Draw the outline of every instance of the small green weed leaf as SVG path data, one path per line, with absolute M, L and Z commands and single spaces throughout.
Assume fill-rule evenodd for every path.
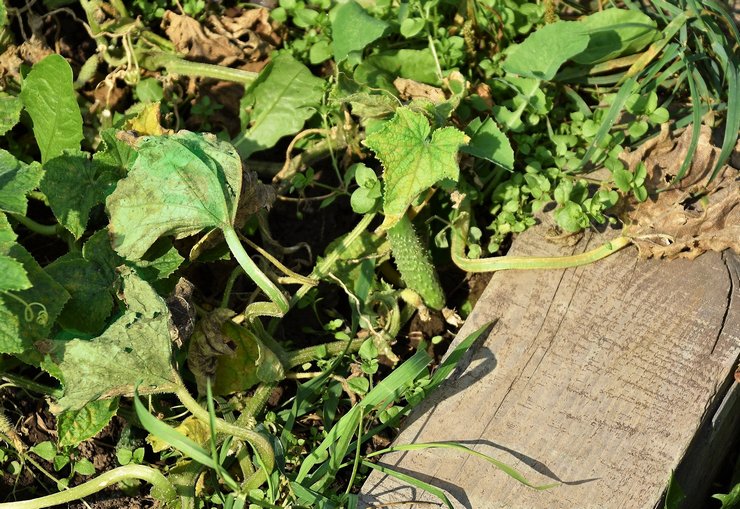
M 421 193 L 441 180 L 447 178 L 457 182 L 459 174 L 457 159 L 458 149 L 467 142 L 467 136 L 456 128 L 448 127 L 436 130 L 432 134 L 429 123 L 425 116 L 404 107 L 397 110 L 395 116 L 380 129 L 367 136 L 365 144 L 375 152 L 378 159 L 383 163 L 385 188 L 384 199 L 385 227 L 388 228 L 399 221 L 412 201 Z
M 352 0 L 336 8 L 332 25 L 333 52 L 336 62 L 342 62 L 352 51 L 361 51 L 368 45 L 382 36 L 389 25 L 385 22 L 370 16 L 356 1 Z
M 374 171 L 360 162 L 352 166 L 349 171 L 354 170 L 355 180 L 359 187 L 352 193 L 350 201 L 353 211 L 359 214 L 364 214 L 373 211 L 379 203 L 382 193 L 382 187 L 378 178 Z
M 637 10 L 632 10 L 612 8 L 597 12 L 578 21 L 590 36 L 587 48 L 581 53 L 572 57 L 573 62 L 588 65 L 598 63 L 638 52 L 654 41 L 660 33 L 657 29 L 655 21 L 644 13 Z
M 42 163 L 62 154 L 64 150 L 78 150 L 83 137 L 81 113 L 77 102 L 73 85 L 72 69 L 64 58 L 57 54 L 52 54 L 35 64 L 23 83 L 20 97 L 33 122 L 33 131 L 41 153 Z
M 406 38 L 410 38 L 414 37 L 420 33 L 424 28 L 426 24 L 425 20 L 421 18 L 406 18 L 401 24 L 399 29 L 401 34 Z
M 401 77 L 433 85 L 439 85 L 439 79 L 435 73 L 436 66 L 434 57 L 429 49 L 420 50 L 402 49 L 381 52 L 367 57 L 355 70 L 354 79 L 373 88 L 381 88 L 389 91 L 395 95 L 399 92 L 393 87 L 393 82 L 396 77 Z
M 56 411 L 79 410 L 92 401 L 123 395 L 132 395 L 137 382 L 142 381 L 138 389 L 144 393 L 156 393 L 172 391 L 178 387 L 179 379 L 171 364 L 171 343 L 168 324 L 169 314 L 166 304 L 150 285 L 137 276 L 131 268 L 120 267 L 122 298 L 128 307 L 127 311 L 119 318 L 100 336 L 91 340 L 77 339 L 69 341 L 54 341 L 52 356 L 62 373 L 64 385 L 64 395 L 59 399 Z
M 230 227 L 234 219 L 242 182 L 242 168 L 239 156 L 231 145 L 217 140 L 215 136 L 182 131 L 174 135 L 143 138 L 138 148 L 139 154 L 127 177 L 119 181 L 115 191 L 106 199 L 106 206 L 111 219 L 109 228 L 116 252 L 126 259 L 139 260 L 160 236 L 174 234 L 179 238 L 195 234 L 204 229 Z
M 4 150 L 0 149 L 0 211 L 20 214 L 25 216 L 27 208 L 27 194 L 38 187 L 40 181 L 43 176 L 41 166 L 37 163 L 33 163 L 29 165 L 17 160 L 13 155 Z
M 18 244 L 11 244 L 3 254 L 22 264 L 32 287 L 19 291 L 0 295 L 0 353 L 20 354 L 26 352 L 35 352 L 33 341 L 47 338 L 50 331 L 65 304 L 70 297 L 66 290 L 45 272 L 27 250 Z
M 95 335 L 101 332 L 113 308 L 112 282 L 105 270 L 96 263 L 86 260 L 78 253 L 68 253 L 46 266 L 44 270 L 56 281 L 64 287 L 71 297 L 65 305 L 58 319 L 58 323 L 65 328 Z
M 521 43 L 513 47 L 509 52 L 503 67 L 506 72 L 542 80 L 551 80 L 555 75 L 562 64 L 585 50 L 589 43 L 589 34 L 581 24 L 577 22 L 559 21 L 546 25 L 532 33 Z
M 633 174 L 627 170 L 619 168 L 617 168 L 612 173 L 615 184 L 621 192 L 627 192 L 631 189 L 632 185 L 633 178 Z
M 324 81 L 314 76 L 307 67 L 287 54 L 282 54 L 274 58 L 271 64 L 263 70 L 259 77 L 247 90 L 242 101 L 242 111 L 249 109 L 248 118 L 243 126 L 245 132 L 234 139 L 233 143 L 242 158 L 246 159 L 255 152 L 273 147 L 283 136 L 294 134 L 302 128 L 306 120 L 314 114 L 320 103 L 323 95 Z
M 110 400 L 103 400 L 93 401 L 88 403 L 78 410 L 74 410 L 66 411 L 57 416 L 57 420 L 58 442 L 60 447 L 75 446 L 84 441 L 97 435 L 108 423 L 118 410 L 118 397 Z
M 671 475 L 666 492 L 664 503 L 664 509 L 679 509 L 681 506 L 683 501 L 686 497 L 682 489 L 675 478 L 675 472 L 671 472 Z
M 34 453 L 43 459 L 49 462 L 53 461 L 57 451 L 55 445 L 50 441 L 44 441 L 37 444 L 30 448 L 30 451 Z
M 469 123 L 466 129 L 466 134 L 471 137 L 469 144 L 461 148 L 461 151 L 482 159 L 488 160 L 501 166 L 509 170 L 513 170 L 514 160 L 514 153 L 508 138 L 499 128 L 493 119 L 489 118 L 482 122 L 479 118 L 476 118 Z
M 92 462 L 87 459 L 83 458 L 75 462 L 74 469 L 75 472 L 83 476 L 89 476 L 95 474 L 96 470 Z
M 581 230 L 589 224 L 587 216 L 584 213 L 580 205 L 571 201 L 567 201 L 562 207 L 555 212 L 555 218 L 558 225 L 565 230 L 569 232 L 577 232 Z
M 20 98 L 4 93 L 0 93 L 0 136 L 4 135 L 18 123 L 23 104 Z
M 78 239 L 82 236 L 86 229 L 90 212 L 94 206 L 101 204 L 112 190 L 115 183 L 119 176 L 113 167 L 102 165 L 89 158 L 86 153 L 79 151 L 74 151 L 49 160 L 44 165 L 45 174 L 40 187 L 46 196 L 57 220 Z

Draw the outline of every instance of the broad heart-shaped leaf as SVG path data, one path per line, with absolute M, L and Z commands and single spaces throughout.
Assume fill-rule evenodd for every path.
M 229 143 L 219 141 L 212 135 L 182 131 L 174 135 L 143 138 L 138 147 L 138 156 L 126 177 L 118 182 L 116 189 L 106 200 L 106 206 L 111 220 L 109 228 L 115 250 L 126 259 L 139 260 L 160 236 L 175 234 L 178 238 L 194 234 L 204 229 L 220 228 L 233 224 L 242 183 L 242 167 L 240 157 Z
M 32 286 L 21 291 L 0 293 L 0 353 L 18 354 L 35 351 L 33 347 L 34 341 L 46 339 L 63 307 L 70 297 L 66 290 L 44 271 L 29 252 L 19 244 L 11 244 L 4 254 L 21 263 Z
M 19 120 L 21 111 L 23 106 L 22 101 L 17 97 L 9 95 L 5 93 L 0 93 L 0 135 L 3 135 L 15 126 Z
M 396 115 L 380 129 L 367 136 L 365 144 L 373 150 L 384 167 L 384 212 L 386 217 L 382 227 L 389 228 L 401 218 L 410 204 L 419 194 L 445 178 L 457 181 L 459 174 L 457 155 L 459 147 L 465 144 L 467 138 L 464 133 L 452 127 L 435 130 L 429 138 L 431 128 L 425 116 L 403 107 L 396 110 Z
M 97 435 L 108 423 L 112 417 L 116 414 L 118 407 L 118 397 L 110 400 L 99 400 L 88 403 L 78 410 L 74 410 L 66 411 L 57 416 L 58 446 L 62 447 L 75 446 L 84 441 Z
M 572 57 L 573 61 L 580 64 L 594 64 L 606 61 L 624 55 L 632 54 L 641 50 L 653 41 L 660 33 L 656 27 L 656 23 L 647 15 L 641 11 L 611 8 L 590 15 L 578 21 L 586 30 L 590 37 L 587 48 L 581 53 Z
M 71 329 L 90 334 L 97 334 L 101 332 L 113 308 L 112 281 L 107 275 L 105 270 L 96 263 L 85 259 L 78 253 L 67 253 L 44 268 L 47 273 L 65 288 L 71 297 L 64 307 L 58 319 L 58 323 L 65 329 Z
M 57 54 L 52 54 L 35 64 L 23 83 L 20 97 L 33 122 L 33 131 L 41 153 L 42 163 L 62 154 L 64 150 L 78 150 L 83 137 L 81 113 L 74 92 L 72 69 L 64 58 Z
M 351 0 L 336 9 L 332 23 L 332 44 L 335 61 L 339 62 L 345 59 L 350 52 L 363 50 L 366 46 L 382 36 L 384 32 L 389 25 L 385 22 L 371 16 L 359 5 L 355 1 Z
M 281 137 L 299 132 L 306 120 L 314 114 L 319 105 L 323 95 L 324 81 L 314 76 L 307 67 L 287 54 L 280 54 L 263 70 L 258 78 L 246 91 L 241 103 L 242 114 L 247 109 L 251 109 L 247 118 L 243 118 L 243 133 L 232 141 L 242 157 L 246 159 L 255 152 L 273 147 Z
M 102 143 L 93 157 L 94 161 L 118 169 L 122 176 L 130 167 L 137 156 L 135 149 L 123 141 L 116 138 L 116 130 L 111 128 L 100 132 Z
M 17 291 L 26 289 L 31 287 L 31 283 L 21 262 L 9 256 L 10 249 L 15 243 L 17 236 L 11 227 L 5 215 L 0 212 L 0 293 L 8 291 Z
M 499 128 L 493 119 L 489 118 L 482 122 L 479 118 L 476 118 L 469 123 L 466 129 L 466 133 L 471 137 L 469 144 L 460 149 L 467 154 L 493 162 L 509 170 L 513 170 L 514 160 L 514 153 L 508 138 Z
M 578 22 L 557 21 L 546 25 L 531 34 L 521 43 L 512 47 L 507 56 L 503 68 L 507 72 L 541 80 L 551 80 L 555 75 L 562 64 L 585 50 L 589 43 L 589 36 L 587 30 Z
M 91 340 L 77 339 L 69 341 L 55 341 L 50 354 L 61 371 L 64 387 L 64 394 L 53 411 L 79 410 L 92 401 L 124 395 L 133 395 L 137 382 L 142 382 L 138 389 L 141 394 L 174 391 L 181 382 L 171 363 L 171 343 L 168 326 L 169 312 L 164 301 L 149 284 L 138 277 L 133 270 L 127 267 L 121 267 L 122 298 L 129 309 L 101 335 Z
M 26 195 L 37 187 L 43 175 L 40 164 L 34 162 L 29 165 L 17 160 L 13 155 L 4 150 L 0 149 L 0 211 L 20 214 L 25 216 L 27 208 L 27 202 Z
M 79 151 L 65 153 L 48 161 L 44 165 L 45 174 L 40 186 L 41 190 L 46 196 L 57 220 L 78 239 L 82 236 L 86 229 L 91 209 L 104 201 L 105 197 L 111 192 L 119 175 L 116 169 L 110 166 L 102 164 L 90 159 L 86 153 Z

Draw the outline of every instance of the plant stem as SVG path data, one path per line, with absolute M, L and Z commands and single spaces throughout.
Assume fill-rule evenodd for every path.
M 282 317 L 289 309 L 289 303 L 278 287 L 267 277 L 251 259 L 244 249 L 235 230 L 230 226 L 221 228 L 225 239 L 232 253 L 246 273 L 270 299 Z M 268 304 L 266 303 L 255 303 L 258 304 Z
M 12 218 L 33 232 L 45 236 L 58 236 L 64 229 L 60 224 L 46 225 L 41 224 L 27 217 L 20 214 L 11 214 Z
M 273 383 L 262 383 L 257 388 L 252 396 L 247 400 L 240 416 L 236 419 L 235 424 L 240 426 L 244 426 L 248 424 L 250 420 L 254 419 L 263 411 L 272 392 L 276 385 Z
M 274 469 L 275 463 L 275 458 L 272 446 L 266 437 L 256 431 L 232 424 L 231 424 L 217 417 L 215 421 L 215 431 L 229 435 L 249 443 L 256 451 L 268 473 Z M 210 423 L 210 416 L 208 411 L 204 408 L 194 399 L 183 385 L 178 385 L 175 394 L 185 407 L 198 419 L 207 424 Z M 255 478 L 246 480 L 251 483 L 258 482 L 257 486 L 251 486 L 254 488 L 259 486 L 264 479 L 259 479 Z M 264 471 L 260 471 L 253 474 L 256 476 L 264 475 Z
M 63 389 L 51 387 L 20 376 L 5 372 L 0 374 L 0 378 L 5 379 L 15 386 L 25 390 L 42 394 L 56 398 L 60 398 L 63 394 Z
M 61 505 L 96 493 L 111 485 L 130 479 L 140 479 L 153 485 L 152 494 L 165 503 L 165 505 L 171 504 L 177 500 L 177 494 L 174 487 L 161 472 L 153 468 L 142 465 L 136 465 L 132 464 L 116 468 L 102 474 L 91 480 L 62 492 L 26 501 L 4 503 L 0 503 L 0 509 L 37 509 Z
M 141 66 L 149 70 L 154 71 L 164 68 L 170 73 L 175 74 L 180 74 L 195 77 L 201 77 L 234 82 L 249 85 L 257 79 L 258 73 L 251 72 L 238 69 L 233 69 L 218 65 L 188 61 L 176 55 L 156 51 L 158 52 L 149 52 L 142 54 L 140 62 Z

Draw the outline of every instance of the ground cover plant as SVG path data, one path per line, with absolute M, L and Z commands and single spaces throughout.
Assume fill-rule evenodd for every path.
M 696 256 L 708 249 L 739 248 L 737 227 L 719 228 L 737 203 L 737 173 L 728 165 L 740 129 L 738 29 L 721 2 L 689 0 L 603 3 L 505 0 L 348 2 L 285 0 L 276 3 L 52 0 L 0 4 L 0 319 L 0 371 L 3 377 L 0 462 L 6 507 L 46 507 L 75 501 L 111 486 L 123 507 L 148 497 L 164 507 L 356 507 L 358 488 L 371 469 L 383 470 L 449 501 L 439 489 L 375 463 L 380 453 L 405 447 L 456 447 L 494 464 L 522 483 L 530 482 L 505 464 L 451 442 L 388 447 L 402 418 L 441 383 L 482 330 L 468 337 L 440 363 L 444 346 L 475 303 L 463 280 L 471 274 L 500 270 L 567 267 L 594 262 L 634 242 L 645 256 Z M 502 257 L 511 236 L 534 225 L 541 210 L 549 210 L 560 236 L 607 225 L 622 230 L 610 243 L 578 256 L 551 259 Z M 678 139 L 686 151 L 675 172 L 660 173 L 634 156 L 644 146 Z M 710 148 L 715 156 L 707 174 L 692 174 L 691 160 Z M 101 460 L 85 445 L 109 440 L 110 453 Z M 720 499 L 726 508 L 737 498 L 732 486 Z M 703 210 L 705 222 L 675 220 Z

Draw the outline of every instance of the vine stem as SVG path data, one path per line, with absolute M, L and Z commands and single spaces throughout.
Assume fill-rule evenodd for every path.
M 131 464 L 110 470 L 87 482 L 60 492 L 31 500 L 6 503 L 0 503 L 0 509 L 37 509 L 61 505 L 96 493 L 111 485 L 130 479 L 138 479 L 152 484 L 152 490 L 160 500 L 171 502 L 177 500 L 177 494 L 174 487 L 161 472 L 148 466 Z
M 271 303 L 256 303 L 251 305 L 259 304 L 266 309 L 261 311 L 270 316 L 281 316 L 289 310 L 289 304 L 287 299 L 276 285 L 263 273 L 246 252 L 240 241 L 234 227 L 227 226 L 222 228 L 225 240 L 232 253 L 246 273 L 270 299 L 275 308 L 276 314 L 265 307 Z
M 172 54 L 157 51 L 142 54 L 140 62 L 143 68 L 154 71 L 164 67 L 169 73 L 208 78 L 234 82 L 249 85 L 255 81 L 259 74 L 239 69 L 228 68 L 223 66 L 189 61 Z
M 45 236 L 56 236 L 65 229 L 60 224 L 46 225 L 41 224 L 27 217 L 20 214 L 11 214 L 12 218 L 33 232 Z
M 272 446 L 267 438 L 263 435 L 253 430 L 238 426 L 227 422 L 222 419 L 218 418 L 214 420 L 216 432 L 223 433 L 247 442 L 254 448 L 258 455 L 267 472 L 272 472 L 275 465 L 275 458 Z M 210 413 L 197 402 L 183 385 L 178 385 L 175 394 L 184 406 L 198 419 L 205 423 L 210 423 Z M 251 477 L 246 480 L 244 485 L 251 489 L 259 487 L 265 478 L 265 470 L 260 470 Z

